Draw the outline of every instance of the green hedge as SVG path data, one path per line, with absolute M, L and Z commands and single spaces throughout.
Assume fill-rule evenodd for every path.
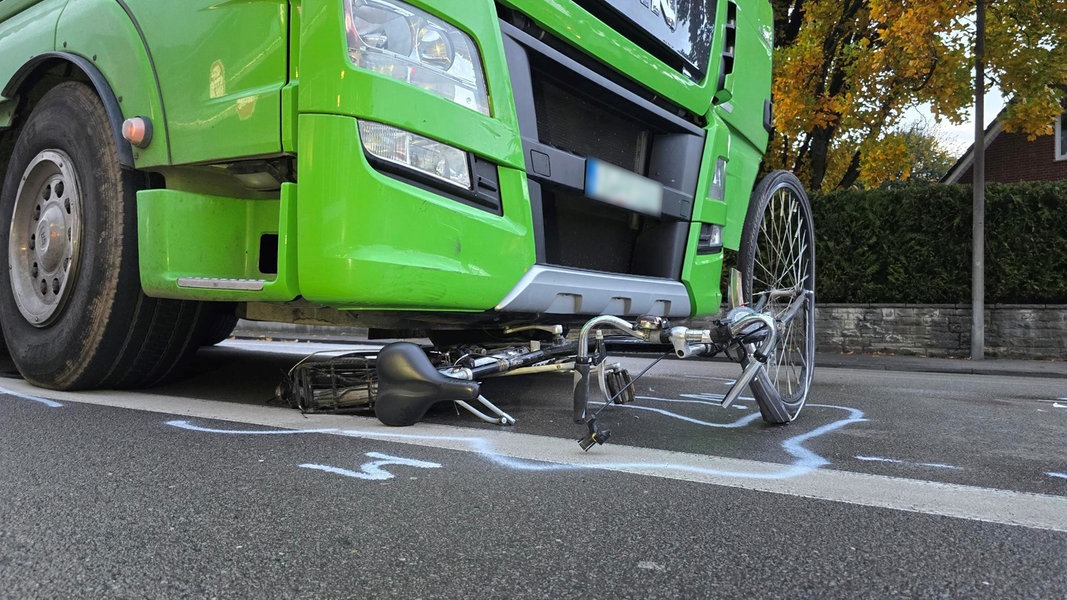
M 873 190 L 847 190 L 812 197 L 816 238 L 816 287 L 818 302 L 839 303 L 967 303 L 971 302 L 972 197 L 970 186 L 932 184 Z M 986 303 L 1067 304 L 1067 181 L 1052 183 L 988 184 L 986 195 Z

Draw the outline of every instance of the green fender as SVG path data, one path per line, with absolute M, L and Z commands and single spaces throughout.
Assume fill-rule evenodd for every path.
M 99 70 L 118 103 L 120 121 L 135 116 L 147 117 L 153 125 L 153 139 L 146 149 L 132 148 L 133 158 L 138 169 L 171 163 L 169 138 L 164 108 L 152 58 L 143 38 L 126 9 L 126 3 L 112 0 L 70 0 L 63 11 L 56 29 L 55 44 L 58 50 L 87 59 Z M 99 93 L 102 86 L 94 81 Z
M 131 169 L 135 167 L 131 144 L 122 137 L 122 124 L 124 120 L 118 100 L 104 76 L 91 62 L 83 57 L 67 53 L 57 52 L 49 52 L 36 56 L 20 68 L 4 88 L 2 95 L 9 98 L 17 95 L 28 77 L 39 69 L 50 69 L 58 63 L 66 63 L 73 64 L 86 75 L 102 101 L 111 126 L 111 132 L 115 141 L 120 165 Z
M 14 18 L 32 24 L 34 40 L 47 40 L 47 44 L 23 45 L 29 54 L 16 69 L 18 63 L 3 65 L 14 71 L 3 83 L 2 97 L 14 100 L 21 96 L 32 75 L 66 64 L 80 71 L 95 89 L 107 112 L 121 163 L 126 168 L 140 168 L 170 163 L 169 146 L 163 107 L 151 60 L 143 39 L 120 3 L 104 0 L 70 0 L 62 8 L 55 2 L 43 2 L 29 7 Z M 152 144 L 146 149 L 134 148 L 121 137 L 122 121 L 131 116 L 146 116 L 154 126 Z M 14 116 L 14 102 L 7 102 L 7 110 L 0 110 L 0 126 L 4 126 L 3 115 Z M 7 25 L 16 25 L 11 21 L 0 23 L 0 30 Z M 4 70 L 0 68 L 0 78 L 4 77 Z M 19 35 L 29 35 L 23 29 Z M 100 31 L 107 31 L 108 35 L 100 35 Z
M 0 5 L 0 36 L 5 50 L 0 51 L 0 89 L 6 90 L 0 96 L 0 133 L 12 124 L 16 112 L 17 88 L 8 85 L 25 62 L 36 55 L 54 50 L 54 29 L 67 0 L 49 0 L 42 2 L 36 2 L 32 0 L 4 0 Z M 8 93 L 8 89 L 16 90 Z M 0 165 L 0 173 L 4 169 Z

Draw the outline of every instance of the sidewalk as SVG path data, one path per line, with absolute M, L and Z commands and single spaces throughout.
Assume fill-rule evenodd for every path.
M 815 358 L 816 368 L 845 368 L 896 371 L 1031 377 L 1067 378 L 1067 361 L 1025 360 L 1015 359 L 987 358 L 977 361 L 962 359 L 888 355 L 849 355 L 830 353 L 817 353 Z
M 1067 361 L 1052 361 L 988 358 L 978 361 L 966 359 L 932 358 L 912 356 L 816 353 L 815 363 L 817 368 L 837 368 L 916 372 L 1059 378 L 1067 379 Z M 233 334 L 239 338 L 268 338 L 276 340 L 300 340 L 326 342 L 366 341 L 367 329 L 348 327 L 327 327 L 259 322 L 241 320 Z

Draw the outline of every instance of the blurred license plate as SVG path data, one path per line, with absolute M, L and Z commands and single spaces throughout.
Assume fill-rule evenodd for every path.
M 588 197 L 623 208 L 657 217 L 661 215 L 663 199 L 663 188 L 662 184 L 612 164 L 600 160 L 589 158 L 586 162 L 586 173 L 585 192 Z

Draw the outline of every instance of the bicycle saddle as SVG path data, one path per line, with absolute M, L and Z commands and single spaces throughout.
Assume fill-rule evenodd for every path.
M 415 424 L 423 417 L 431 405 L 443 401 L 470 401 L 479 397 L 481 387 L 477 382 L 452 378 L 442 374 L 434 367 L 420 347 L 410 342 L 396 342 L 387 345 L 378 353 L 376 367 L 378 379 L 378 392 L 374 407 L 375 414 L 382 423 L 391 426 L 406 426 Z

